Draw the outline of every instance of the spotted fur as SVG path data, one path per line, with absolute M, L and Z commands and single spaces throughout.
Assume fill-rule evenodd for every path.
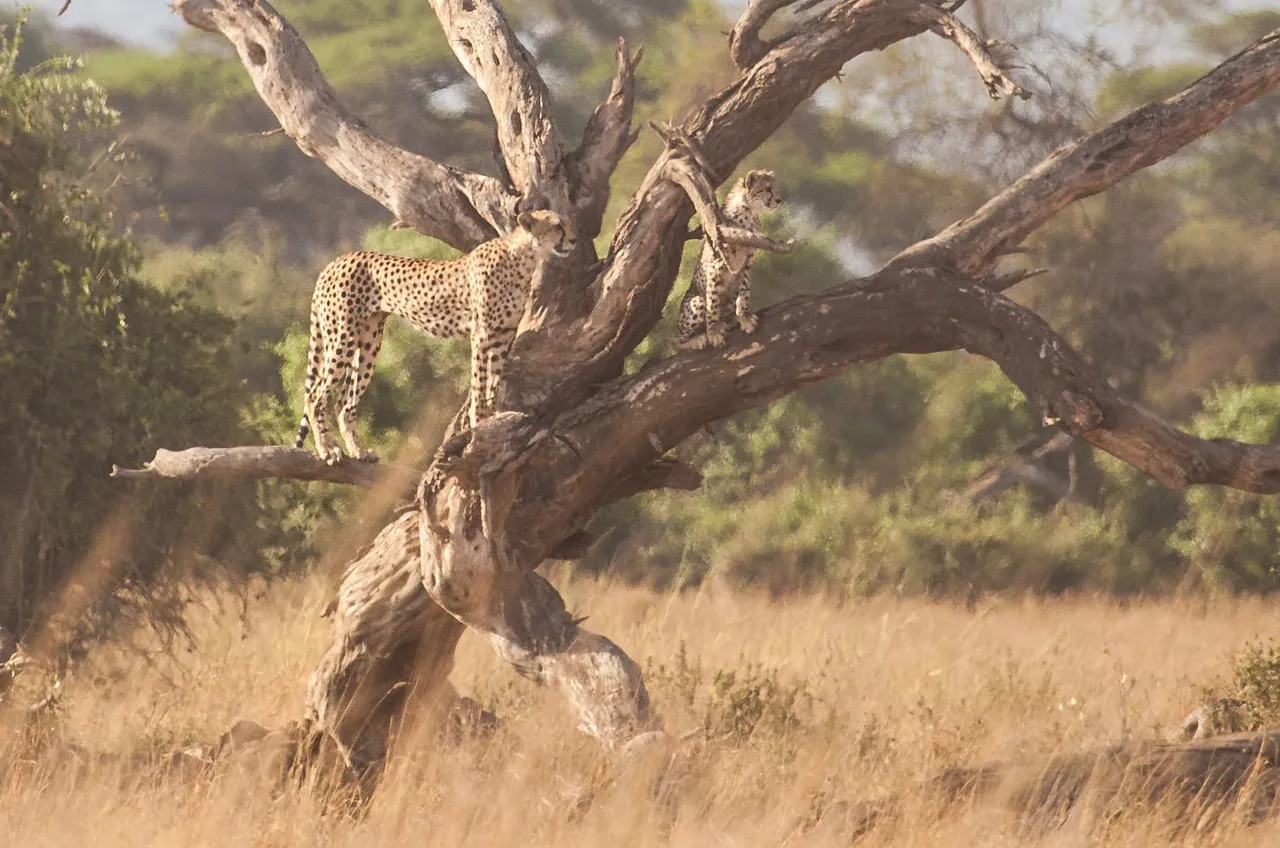
M 351 457 L 372 462 L 378 458 L 357 443 L 356 409 L 372 375 L 388 314 L 400 316 L 430 336 L 446 339 L 470 338 L 472 360 L 469 415 L 472 426 L 491 414 L 497 383 L 526 305 L 536 265 L 550 254 L 565 256 L 574 250 L 577 241 L 568 223 L 551 211 L 539 210 L 520 214 L 517 227 L 510 235 L 481 244 L 467 255 L 449 260 L 425 260 L 368 252 L 348 253 L 332 261 L 319 275 L 312 301 L 310 340 L 303 413 L 294 446 L 303 447 L 309 429 L 313 429 L 318 455 L 332 465 L 344 456 L 325 423 L 331 392 L 346 383 L 346 395 L 337 417 L 339 431 Z
M 757 319 L 750 309 L 750 274 L 756 251 L 750 246 L 724 245 L 724 258 L 705 241 L 689 288 L 682 302 L 677 327 L 677 346 L 684 351 L 725 346 L 725 329 L 735 323 L 748 335 L 756 331 Z M 732 187 L 723 207 L 723 217 L 726 224 L 759 232 L 759 216 L 762 211 L 776 208 L 782 201 L 780 188 L 772 171 L 752 170 Z

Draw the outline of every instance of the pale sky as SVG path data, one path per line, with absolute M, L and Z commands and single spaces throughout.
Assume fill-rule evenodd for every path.
M 97 29 L 131 43 L 160 48 L 166 46 L 184 25 L 180 18 L 168 8 L 168 0 L 72 0 L 71 7 L 57 22 L 68 27 L 85 27 Z M 1061 9 L 1066 22 L 1079 26 L 1082 31 L 1092 28 L 1090 10 L 1108 7 L 1107 0 L 1068 0 Z M 1124 26 L 1108 26 L 1096 34 L 1104 43 L 1114 38 L 1122 45 L 1125 40 Z M 1267 6 L 1275 0 L 1227 0 L 1223 5 L 1234 8 L 1258 8 Z M 62 5 L 63 0 L 34 0 L 36 8 L 52 17 Z M 735 11 L 743 6 L 743 0 L 720 0 L 729 9 Z M 13 0 L 0 0 L 0 4 L 17 7 L 22 4 Z

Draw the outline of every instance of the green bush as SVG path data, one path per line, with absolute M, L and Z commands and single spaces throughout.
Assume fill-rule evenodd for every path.
M 1270 591 L 1280 586 L 1280 574 L 1277 570 L 1277 553 L 1280 549 L 1280 500 L 1221 488 L 1199 487 L 1186 493 L 1186 510 L 1171 539 L 1170 546 L 1187 559 L 1210 592 Z M 1192 433 L 1207 439 L 1229 438 L 1272 445 L 1280 438 L 1280 384 L 1219 387 L 1205 398 L 1205 410 L 1193 421 Z
M 118 236 L 111 212 L 90 161 L 108 171 L 111 159 L 86 149 L 86 139 L 115 125 L 101 88 L 77 75 L 73 61 L 56 58 L 19 71 L 20 25 L 0 39 L 0 391 L 0 525 L 6 529 L 0 551 L 0 623 L 22 634 L 34 625 L 51 624 L 50 639 L 71 644 L 95 633 L 123 612 L 146 610 L 158 625 L 179 625 L 180 597 L 172 588 L 197 562 L 209 580 L 256 566 L 261 535 L 252 531 L 252 486 L 207 487 L 169 483 L 135 483 L 107 477 L 113 463 L 136 468 L 158 448 L 237 443 L 245 438 L 239 410 L 244 398 L 228 348 L 233 322 L 183 293 L 163 293 L 138 279 L 138 260 L 128 239 Z

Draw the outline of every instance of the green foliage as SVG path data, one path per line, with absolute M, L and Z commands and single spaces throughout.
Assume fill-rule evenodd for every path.
M 20 23 L 0 44 L 0 313 L 0 523 L 7 527 L 0 562 L 0 622 L 19 631 L 63 613 L 61 637 L 73 641 L 95 631 L 116 613 L 143 605 L 163 624 L 176 622 L 173 608 L 149 604 L 147 587 L 163 577 L 179 578 L 197 553 L 233 559 L 253 551 L 259 537 L 231 527 L 245 514 L 235 506 L 234 494 L 187 486 L 157 488 L 108 479 L 111 464 L 138 467 L 159 445 L 224 444 L 243 438 L 237 409 L 240 391 L 228 351 L 232 322 L 184 293 L 161 293 L 137 279 L 137 259 L 129 241 L 113 234 L 113 216 L 100 194 L 79 138 L 114 127 L 116 118 L 98 85 L 80 78 L 70 60 L 53 59 L 19 72 Z M 89 594 L 73 602 L 62 586 L 74 578 Z
M 1234 665 L 1234 696 L 1243 702 L 1244 719 L 1249 727 L 1273 727 L 1280 719 L 1280 647 L 1272 641 L 1265 645 L 1250 645 L 1236 657 Z
M 1232 490 L 1204 487 L 1187 493 L 1185 517 L 1178 523 L 1170 545 L 1189 560 L 1208 590 L 1222 592 L 1274 590 L 1280 583 L 1276 567 L 1276 552 L 1280 545 L 1280 506 L 1274 498 L 1262 498 Z M 1280 384 L 1263 385 L 1219 387 L 1206 398 L 1204 412 L 1196 418 L 1191 432 L 1206 439 L 1232 438 L 1273 445 L 1280 437 Z

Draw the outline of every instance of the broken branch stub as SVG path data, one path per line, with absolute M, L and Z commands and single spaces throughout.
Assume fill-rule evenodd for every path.
M 617 69 L 607 96 L 595 109 L 584 130 L 581 143 L 568 157 L 567 164 L 571 179 L 571 201 L 578 212 L 578 225 L 583 237 L 594 238 L 599 234 L 609 198 L 610 179 L 622 158 L 638 137 L 640 130 L 632 128 L 636 68 L 643 56 L 643 47 L 631 54 L 625 39 L 619 38 L 616 53 Z
M 347 458 L 337 464 L 329 465 L 313 453 L 304 449 L 277 445 L 273 446 L 248 446 L 217 448 L 195 447 L 177 451 L 158 449 L 155 456 L 140 469 L 129 469 L 113 466 L 110 476 L 114 478 L 131 479 L 163 478 L 192 480 L 285 478 L 306 481 L 328 482 L 370 487 L 386 484 L 397 486 L 410 493 L 422 475 L 417 470 L 380 463 L 367 463 Z
M 974 32 L 948 11 L 926 2 L 916 3 L 913 13 L 931 22 L 931 30 L 955 44 L 969 59 L 986 85 L 989 96 L 995 101 L 1006 95 L 1028 100 L 1032 95 L 1017 85 L 997 63 L 988 50 L 988 45 Z

